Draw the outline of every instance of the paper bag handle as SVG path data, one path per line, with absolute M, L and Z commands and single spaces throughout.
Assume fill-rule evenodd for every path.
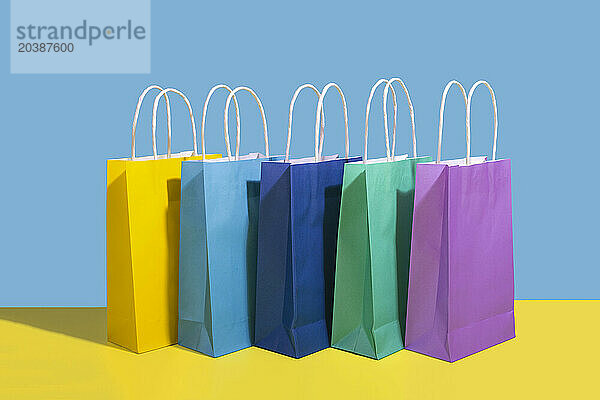
M 132 133 L 131 156 L 131 160 L 135 160 L 135 143 L 137 123 L 142 103 L 145 97 L 150 90 L 157 89 L 162 92 L 163 88 L 157 85 L 150 85 L 142 92 L 138 99 L 134 115 L 132 127 Z M 168 96 L 164 94 L 165 101 L 167 114 L 167 126 L 168 136 L 172 135 L 171 134 L 171 119 L 170 104 Z
M 330 87 L 335 87 L 341 98 L 343 106 L 344 119 L 345 127 L 345 158 L 349 158 L 349 147 L 348 124 L 347 106 L 344 94 L 340 87 L 335 83 L 331 82 L 326 85 L 322 90 L 317 106 L 315 126 L 315 161 L 320 161 L 322 154 L 322 148 L 323 147 L 319 148 L 319 128 L 321 120 L 321 114 L 323 111 L 323 104 L 325 96 Z
M 225 84 L 219 84 L 212 87 L 209 92 L 204 103 L 202 116 L 201 127 L 201 136 L 202 158 L 204 160 L 206 155 L 205 150 L 205 123 L 207 110 L 210 99 L 215 91 L 221 88 L 226 89 L 230 94 L 233 90 Z M 237 100 L 235 96 L 233 97 L 236 116 L 237 134 L 239 137 L 240 131 L 240 123 L 239 108 Z M 227 135 L 226 145 L 227 153 L 229 158 L 231 157 L 231 153 L 228 139 Z
M 395 82 L 399 82 L 405 94 L 407 101 L 411 120 L 412 132 L 413 155 L 416 159 L 417 155 L 416 134 L 415 129 L 414 108 L 407 88 L 403 81 L 399 78 L 391 78 L 386 85 L 383 96 L 384 127 L 386 136 L 386 148 L 388 145 L 387 141 L 388 139 L 388 132 L 387 109 L 387 96 L 388 88 L 393 88 L 392 84 Z M 392 158 L 395 157 L 395 147 L 396 137 L 395 132 L 393 138 L 392 151 L 391 149 Z
M 289 162 L 289 154 L 291 142 L 292 120 L 293 111 L 294 105 L 298 96 L 303 89 L 310 88 L 316 93 L 318 98 L 321 94 L 315 86 L 307 83 L 297 88 L 294 94 L 290 103 L 288 118 L 288 133 L 286 147 L 285 158 L 285 162 Z M 325 123 L 324 112 L 322 109 L 321 114 L 322 119 L 321 122 L 321 128 L 320 139 L 319 152 L 321 152 L 323 143 L 324 135 L 324 127 Z
M 153 110 L 152 129 L 153 151 L 154 159 L 157 160 L 156 137 L 155 133 L 156 131 L 156 112 L 161 97 L 167 93 L 170 92 L 177 94 L 184 100 L 188 108 L 192 128 L 193 138 L 193 156 L 197 155 L 197 137 L 193 112 L 192 107 L 187 97 L 183 93 L 176 89 L 172 88 L 168 88 L 161 91 L 156 97 L 154 101 Z M 167 158 L 171 158 L 171 133 L 169 129 L 168 139 L 167 154 Z
M 466 124 L 467 132 L 467 153 L 466 164 L 469 165 L 470 163 L 470 136 L 471 130 L 470 121 L 471 103 L 473 94 L 475 90 L 478 86 L 482 84 L 486 86 L 491 96 L 493 106 L 494 114 L 494 135 L 493 140 L 492 161 L 496 160 L 497 136 L 498 119 L 497 114 L 497 106 L 495 94 L 492 88 L 488 82 L 484 80 L 479 80 L 471 87 L 468 95 L 467 104 Z
M 269 158 L 269 148 L 267 126 L 266 118 L 263 106 L 257 94 L 249 87 L 240 86 L 232 90 L 227 98 L 224 113 L 224 133 L 228 151 L 228 158 L 231 159 L 229 148 L 228 119 L 229 106 L 231 99 L 235 97 L 235 93 L 239 91 L 247 91 L 253 96 L 259 108 L 262 119 L 264 140 L 265 144 L 265 155 Z M 239 159 L 240 131 L 240 125 L 238 121 L 238 129 L 236 137 L 236 147 L 235 160 Z
M 372 86 L 367 103 L 365 121 L 365 136 L 364 145 L 363 162 L 366 163 L 367 159 L 368 129 L 368 125 L 370 110 L 372 99 L 377 88 L 380 84 L 384 83 L 388 84 L 388 80 L 383 78 L 379 80 Z M 397 102 L 395 90 L 391 87 L 393 99 L 394 113 L 393 135 L 395 144 L 397 112 Z M 386 144 L 386 157 L 387 161 L 391 161 L 388 136 L 388 132 L 386 128 L 385 132 Z M 387 120 L 387 113 L 384 112 L 384 119 Z
M 465 89 L 461 83 L 455 80 L 451 80 L 446 86 L 443 92 L 440 109 L 439 116 L 438 139 L 438 147 L 436 163 L 440 163 L 441 159 L 441 153 L 442 135 L 443 123 L 444 111 L 446 99 L 448 92 L 452 85 L 457 85 L 459 88 L 463 96 L 465 104 L 465 108 L 468 109 L 468 101 Z M 469 142 L 468 117 L 465 118 L 466 128 L 467 146 Z M 469 149 L 467 147 L 467 151 L 468 153 Z

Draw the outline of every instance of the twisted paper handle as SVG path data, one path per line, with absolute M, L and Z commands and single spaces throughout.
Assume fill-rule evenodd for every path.
M 438 141 L 438 147 L 436 163 L 440 163 L 441 159 L 441 150 L 442 138 L 443 122 L 444 112 L 446 99 L 448 92 L 453 85 L 457 85 L 462 93 L 465 103 L 465 108 L 468 108 L 468 102 L 466 92 L 462 84 L 455 80 L 451 80 L 446 86 L 443 92 L 440 109 L 439 116 Z M 469 140 L 468 133 L 468 127 L 467 129 L 467 144 Z M 466 118 L 466 125 L 468 126 L 468 122 Z
M 345 128 L 345 157 L 348 158 L 349 156 L 349 146 L 348 125 L 347 106 L 344 94 L 340 87 L 335 83 L 327 83 L 323 89 L 319 97 L 319 101 L 317 106 L 315 126 L 315 161 L 320 161 L 322 156 L 322 148 L 323 147 L 319 148 L 319 128 L 321 120 L 321 114 L 323 111 L 323 104 L 324 98 L 327 92 L 331 87 L 335 87 L 340 96 L 342 100 Z
M 294 105 L 298 96 L 303 89 L 310 88 L 316 93 L 317 97 L 320 97 L 321 94 L 316 87 L 311 84 L 304 84 L 297 88 L 294 94 L 290 103 L 288 118 L 288 133 L 286 147 L 285 158 L 285 162 L 289 162 L 289 153 L 291 142 L 292 120 L 293 111 Z M 321 132 L 320 137 L 319 152 L 321 152 L 323 144 L 324 136 L 324 124 L 325 126 L 324 110 L 321 110 Z
M 268 138 L 267 125 L 266 118 L 263 106 L 258 96 L 252 89 L 248 87 L 241 86 L 232 90 L 228 97 L 226 101 L 224 115 L 224 133 L 226 142 L 228 149 L 228 158 L 231 159 L 229 151 L 228 117 L 229 106 L 231 99 L 235 97 L 235 93 L 242 91 L 246 91 L 250 93 L 256 101 L 260 111 L 262 119 L 264 140 L 265 142 L 265 155 L 269 158 L 269 145 Z M 238 132 L 236 136 L 236 147 L 235 160 L 239 159 L 240 131 L 238 128 Z M 238 125 L 239 128 L 239 122 Z
M 368 158 L 367 154 L 368 136 L 368 126 L 370 110 L 372 99 L 377 88 L 380 84 L 384 83 L 389 84 L 387 79 L 380 79 L 372 86 L 367 103 L 365 121 L 365 136 L 364 145 L 363 162 L 366 163 Z M 386 105 L 385 101 L 385 97 L 387 97 L 387 94 L 384 90 L 384 119 L 386 128 L 385 132 L 386 146 L 386 157 L 387 161 L 391 161 L 393 157 L 390 153 L 388 134 L 387 127 L 387 113 L 385 109 Z M 390 86 L 392 91 L 394 111 L 393 138 L 394 145 L 395 143 L 395 139 L 397 123 L 397 102 L 395 90 Z
M 132 127 L 132 134 L 131 155 L 131 159 L 135 161 L 135 143 L 137 123 L 141 106 L 144 99 L 148 92 L 153 89 L 163 90 L 163 88 L 157 85 L 150 85 L 142 92 L 138 99 L 134 115 Z M 171 132 L 171 120 L 170 105 L 168 97 L 165 93 L 164 96 L 165 100 L 167 115 L 167 127 L 168 135 L 170 138 Z M 155 148 L 155 146 L 152 147 Z
M 395 82 L 399 82 L 403 90 L 407 99 L 411 121 L 412 131 L 413 157 L 417 157 L 416 132 L 415 127 L 414 110 L 412 102 L 407 88 L 403 81 L 399 78 L 391 78 L 387 84 L 384 90 L 383 99 L 384 123 L 385 134 L 386 138 L 386 147 L 389 147 L 388 140 L 388 132 L 387 109 L 387 93 L 389 88 L 393 88 L 392 84 Z M 391 152 L 392 158 L 395 157 L 395 150 L 396 136 L 394 131 L 392 148 Z
M 174 93 L 180 96 L 185 102 L 188 108 L 191 123 L 193 138 L 193 151 L 192 155 L 197 155 L 197 137 L 193 112 L 191 104 L 188 99 L 183 93 L 176 89 L 172 88 L 168 88 L 163 90 L 156 96 L 153 107 L 152 128 L 153 151 L 153 155 L 155 160 L 157 159 L 156 138 L 156 113 L 160 99 L 163 96 L 170 92 Z M 168 135 L 167 158 L 171 158 L 171 132 L 169 129 Z
M 218 84 L 211 88 L 204 103 L 202 116 L 201 127 L 201 136 L 202 158 L 204 160 L 206 155 L 205 148 L 205 123 L 208 104 L 211 98 L 215 91 L 221 88 L 226 89 L 230 94 L 232 91 L 232 89 L 226 85 L 222 84 Z M 234 95 L 233 99 L 236 113 L 236 117 L 237 135 L 240 136 L 240 123 L 239 108 L 237 99 Z M 226 147 L 227 153 L 229 160 L 231 157 L 231 153 L 229 143 L 229 138 L 227 134 L 226 139 Z
M 478 86 L 482 84 L 486 86 L 491 96 L 493 106 L 494 114 L 494 133 L 493 140 L 492 161 L 496 160 L 497 138 L 498 117 L 497 116 L 497 106 L 495 94 L 491 86 L 488 82 L 484 80 L 480 80 L 475 83 L 471 88 L 468 95 L 466 120 L 467 134 L 467 153 L 466 164 L 469 165 L 470 161 L 470 136 L 471 130 L 470 123 L 471 103 L 473 94 L 475 90 Z

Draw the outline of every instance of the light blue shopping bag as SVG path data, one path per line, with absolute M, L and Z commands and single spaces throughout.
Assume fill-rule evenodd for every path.
M 181 193 L 179 291 L 178 344 L 216 358 L 217 357 L 251 346 L 253 342 L 257 251 L 257 236 L 261 162 L 278 159 L 269 155 L 266 121 L 262 105 L 256 94 L 250 88 L 240 87 L 232 90 L 224 85 L 218 85 L 211 90 L 205 102 L 202 125 L 202 149 L 204 155 L 204 121 L 208 102 L 213 92 L 220 87 L 230 91 L 225 108 L 226 117 L 231 99 L 235 102 L 238 125 L 235 155 L 231 156 L 226 121 L 225 130 L 227 157 L 212 160 L 184 162 L 182 168 Z M 250 92 L 258 103 L 262 115 L 266 155 L 254 153 L 239 157 L 239 117 L 235 95 L 240 89 Z

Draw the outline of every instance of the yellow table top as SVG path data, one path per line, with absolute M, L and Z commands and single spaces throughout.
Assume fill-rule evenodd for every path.
M 600 356 L 600 301 L 516 301 L 517 338 L 451 364 L 404 350 L 378 361 L 330 348 L 299 360 L 256 348 L 250 348 L 216 359 L 176 346 L 138 355 L 106 342 L 106 308 L 0 308 L 0 399 L 218 399 L 276 399 L 352 398 L 421 399 L 509 399 L 516 398 L 549 399 L 599 398 Z

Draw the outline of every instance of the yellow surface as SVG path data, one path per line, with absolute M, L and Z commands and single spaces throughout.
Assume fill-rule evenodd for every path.
M 517 338 L 451 364 L 404 350 L 378 361 L 337 350 L 329 349 L 298 360 L 255 348 L 247 349 L 216 359 L 175 346 L 141 354 L 136 354 L 106 342 L 106 309 L 0 309 L 0 399 L 251 399 L 377 398 L 394 399 L 595 399 L 600 398 L 599 377 L 600 301 L 516 301 Z
M 202 156 L 157 159 L 119 160 L 107 160 L 107 191 L 106 210 L 108 335 L 110 340 L 137 352 L 152 350 L 177 342 L 178 271 L 181 168 L 182 160 L 201 160 Z M 220 158 L 219 154 L 210 154 L 205 158 Z

